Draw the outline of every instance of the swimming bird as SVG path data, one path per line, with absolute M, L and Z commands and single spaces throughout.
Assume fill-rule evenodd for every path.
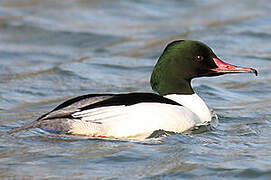
M 36 120 L 26 124 L 21 127 L 13 129 L 12 132 L 16 132 L 33 128 L 41 128 L 47 130 L 52 130 L 69 134 L 95 137 L 114 138 L 120 139 L 123 138 L 145 138 L 152 134 L 155 130 L 162 130 L 180 133 L 185 131 L 195 126 L 211 121 L 211 114 L 209 109 L 205 103 L 194 91 L 191 85 L 191 80 L 200 77 L 215 76 L 232 73 L 253 73 L 257 75 L 256 69 L 239 67 L 225 63 L 216 56 L 212 49 L 202 42 L 190 40 L 177 40 L 168 44 L 159 58 L 152 72 L 150 83 L 152 88 L 156 93 L 138 93 L 112 94 L 88 94 L 70 99 L 61 104 L 51 111 L 43 115 Z

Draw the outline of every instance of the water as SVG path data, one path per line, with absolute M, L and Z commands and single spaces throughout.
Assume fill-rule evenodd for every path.
M 161 138 L 142 141 L 115 141 L 64 136 L 56 137 L 40 130 L 21 133 L 12 136 L 2 135 L 0 142 L 0 179 L 7 179 L 176 179 L 271 179 L 271 115 L 270 111 L 271 103 L 270 91 L 271 87 L 271 16 L 270 11 L 271 5 L 268 0 L 226 1 L 218 1 L 206 0 L 202 1 L 174 0 L 170 1 L 158 0 L 143 1 L 139 0 L 128 1 L 78 0 L 55 1 L 47 0 L 0 0 L 0 133 L 3 134 L 12 128 L 33 120 L 68 98 L 88 93 L 145 91 L 150 92 L 149 80 L 152 69 L 158 57 L 167 43 L 175 39 L 193 39 L 203 41 L 211 46 L 219 57 L 230 63 L 255 68 L 260 72 L 258 77 L 248 74 L 223 76 L 214 78 L 203 78 L 192 81 L 195 89 L 219 117 L 219 123 L 203 132 L 184 135 L 176 134 Z

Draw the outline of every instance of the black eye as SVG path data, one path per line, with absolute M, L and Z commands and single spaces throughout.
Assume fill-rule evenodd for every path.
M 199 62 L 204 60 L 204 57 L 202 56 L 196 56 L 195 55 L 194 60 Z

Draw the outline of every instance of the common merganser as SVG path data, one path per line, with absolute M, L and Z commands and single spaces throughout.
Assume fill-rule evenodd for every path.
M 152 89 L 158 93 L 138 93 L 116 94 L 89 94 L 73 98 L 64 102 L 51 111 L 43 115 L 35 121 L 26 124 L 21 127 L 13 129 L 12 132 L 16 132 L 33 128 L 40 128 L 48 130 L 52 130 L 69 134 L 96 137 L 121 138 L 145 138 L 152 134 L 155 130 L 162 130 L 180 133 L 200 124 L 211 121 L 211 113 L 204 101 L 194 92 L 191 86 L 191 79 L 206 76 L 216 76 L 229 73 L 242 73 L 249 72 L 257 75 L 257 70 L 250 68 L 244 68 L 235 66 L 225 63 L 217 57 L 211 49 L 202 42 L 189 40 L 178 40 L 168 44 L 153 70 L 150 81 Z

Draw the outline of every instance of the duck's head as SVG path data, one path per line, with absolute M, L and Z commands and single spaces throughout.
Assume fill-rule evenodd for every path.
M 197 77 L 212 76 L 216 76 L 229 73 L 245 73 L 249 72 L 257 75 L 257 70 L 250 68 L 244 68 L 231 65 L 226 63 L 219 59 L 209 47 L 203 43 L 198 41 L 186 40 L 180 40 L 169 43 L 160 57 L 157 63 L 154 68 L 151 78 L 151 85 L 153 90 L 157 92 L 161 95 L 174 94 L 194 94 L 193 90 L 191 86 L 191 80 Z

